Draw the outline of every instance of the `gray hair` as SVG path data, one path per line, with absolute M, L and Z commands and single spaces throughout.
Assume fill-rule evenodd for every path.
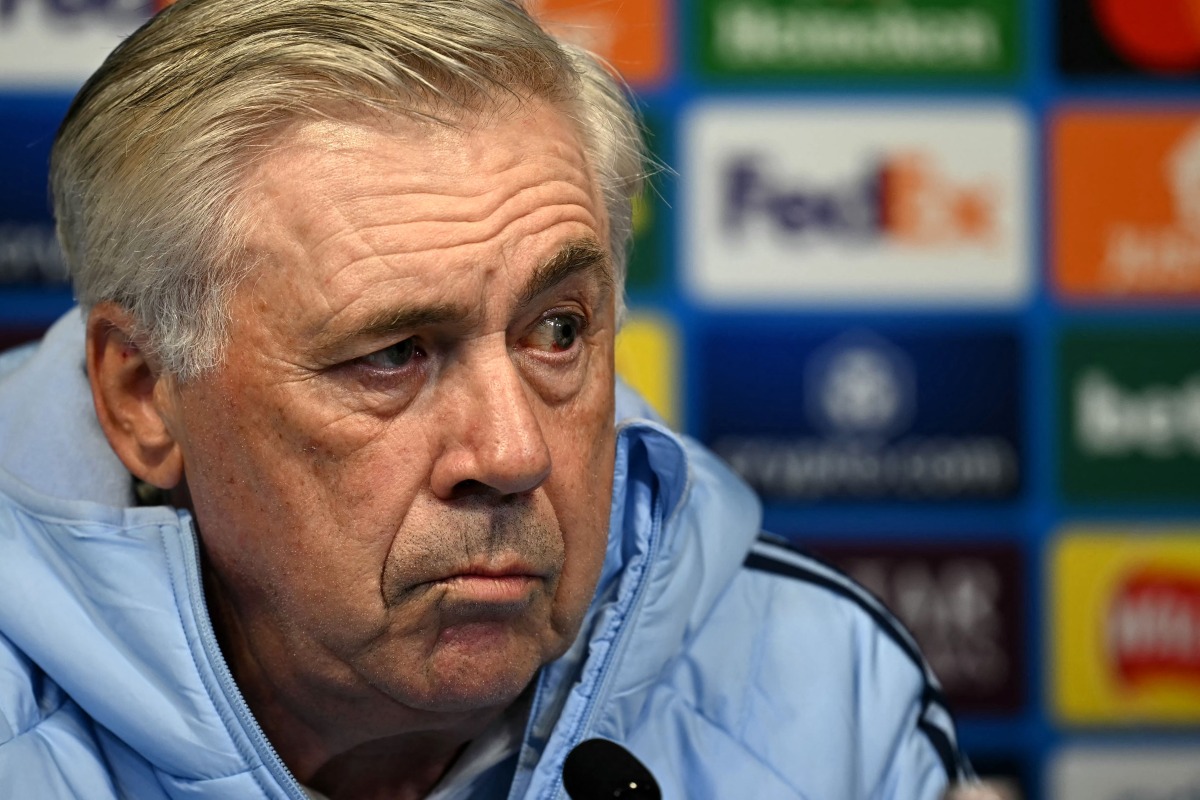
M 356 109 L 438 120 L 440 110 L 477 112 L 506 98 L 546 100 L 574 119 L 606 204 L 618 290 L 623 290 L 627 244 L 632 231 L 631 200 L 641 188 L 645 158 L 636 115 L 621 88 L 595 56 L 546 34 L 514 0 L 183 0 L 156 16 L 117 48 L 79 92 L 59 132 L 51 158 L 51 182 L 60 239 L 79 303 L 86 309 L 108 300 L 130 312 L 138 336 L 164 369 L 186 382 L 221 362 L 226 344 L 230 296 L 251 266 L 242 252 L 246 214 L 238 194 L 239 183 L 270 137 L 297 120 L 328 117 Z

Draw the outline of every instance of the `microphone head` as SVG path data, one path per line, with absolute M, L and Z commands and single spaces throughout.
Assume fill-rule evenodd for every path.
M 568 755 L 564 763 L 563 774 L 563 785 L 572 800 L 661 800 L 661 793 L 655 780 L 647 768 L 627 750 L 614 742 L 602 739 L 591 739 L 580 743 Z

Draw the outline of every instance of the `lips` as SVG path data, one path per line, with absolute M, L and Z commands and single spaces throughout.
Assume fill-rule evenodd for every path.
M 498 575 L 474 573 L 467 573 L 436 581 L 450 593 L 463 599 L 481 603 L 508 604 L 521 601 L 528 597 L 533 589 L 541 583 L 541 578 L 530 574 L 510 573 Z
M 525 563 L 516 561 L 499 565 L 494 563 L 468 566 L 451 572 L 445 576 L 429 581 L 430 586 L 444 590 L 449 598 L 468 602 L 505 604 L 520 603 L 529 598 L 533 590 L 543 583 L 546 575 Z

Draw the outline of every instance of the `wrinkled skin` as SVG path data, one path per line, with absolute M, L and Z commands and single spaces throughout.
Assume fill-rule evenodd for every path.
M 239 685 L 285 761 L 302 780 L 336 791 L 342 766 L 391 753 L 428 784 L 462 745 L 522 693 L 540 666 L 562 654 L 574 639 L 591 599 L 605 550 L 614 456 L 612 359 L 615 303 L 604 210 L 573 124 L 554 108 L 533 102 L 454 129 L 399 119 L 295 125 L 250 173 L 245 195 L 255 217 L 248 248 L 259 263 L 235 294 L 228 356 L 212 374 L 169 389 L 162 415 L 179 449 L 206 556 L 210 608 Z

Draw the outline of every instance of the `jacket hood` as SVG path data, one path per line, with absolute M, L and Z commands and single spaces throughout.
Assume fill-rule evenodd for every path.
M 198 546 L 189 513 L 165 507 L 133 508 L 132 480 L 109 447 L 96 420 L 84 365 L 84 326 L 75 309 L 54 325 L 41 343 L 0 356 L 0 533 L 5 555 L 0 561 L 0 631 L 117 740 L 110 747 L 146 757 L 158 780 L 188 796 L 203 797 L 205 784 L 227 787 L 237 775 L 252 781 L 268 796 L 297 796 L 294 784 L 263 737 L 231 679 L 212 632 L 201 588 Z M 759 530 L 760 512 L 753 494 L 707 451 L 667 430 L 638 395 L 621 385 L 617 398 L 618 443 L 610 535 L 583 665 L 576 671 L 545 669 L 530 731 L 539 728 L 538 707 L 547 728 L 543 754 L 550 761 L 523 779 L 530 788 L 552 792 L 567 750 L 587 734 L 621 739 L 638 718 L 644 688 L 679 651 L 733 577 Z M 0 721 L 18 700 L 0 695 Z
M 84 344 L 84 320 L 78 307 L 58 320 L 39 343 L 24 346 L 0 355 L 0 468 L 41 494 L 65 500 L 82 500 L 119 509 L 132 505 L 132 481 L 106 440 L 95 415 L 87 374 Z M 71 453 L 49 443 L 70 443 Z

